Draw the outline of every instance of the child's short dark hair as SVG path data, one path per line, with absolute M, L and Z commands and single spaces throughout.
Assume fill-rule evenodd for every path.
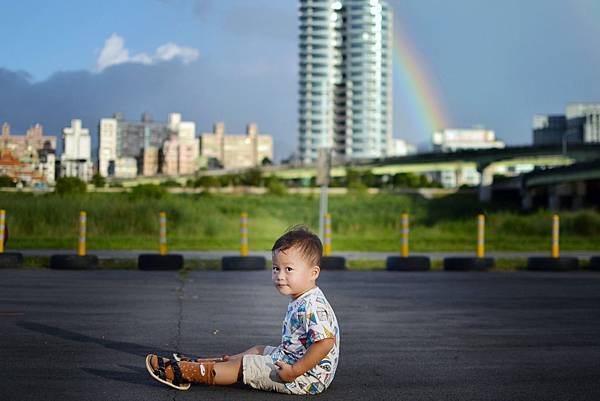
M 321 241 L 318 236 L 313 233 L 306 226 L 298 225 L 290 228 L 279 238 L 275 242 L 272 248 L 272 252 L 283 251 L 296 247 L 303 257 L 313 266 L 320 266 L 323 249 Z

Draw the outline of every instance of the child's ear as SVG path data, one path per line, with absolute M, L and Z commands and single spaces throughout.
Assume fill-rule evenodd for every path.
M 315 265 L 312 269 L 312 273 L 314 277 L 315 280 L 319 277 L 320 273 L 320 267 Z

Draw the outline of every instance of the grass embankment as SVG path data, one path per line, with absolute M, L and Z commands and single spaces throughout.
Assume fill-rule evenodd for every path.
M 237 249 L 239 242 L 239 217 L 242 210 L 249 213 L 250 246 L 252 250 L 269 250 L 275 238 L 291 225 L 302 223 L 318 230 L 318 196 L 286 195 L 167 195 L 160 198 L 133 197 L 129 194 L 91 194 L 62 196 L 50 194 L 1 193 L 0 207 L 6 209 L 10 232 L 9 249 L 41 248 L 76 248 L 78 231 L 78 212 L 85 209 L 88 214 L 88 249 L 153 249 L 158 247 L 158 211 L 165 211 L 168 216 L 168 241 L 170 250 L 212 250 Z M 476 214 L 482 211 L 486 213 L 486 251 L 537 251 L 550 249 L 551 212 L 543 211 L 527 214 L 490 207 L 486 210 L 478 203 L 475 195 L 458 194 L 428 201 L 418 196 L 386 194 L 371 195 L 358 193 L 342 196 L 330 196 L 329 204 L 333 219 L 333 250 L 377 251 L 394 252 L 398 250 L 399 215 L 405 210 L 411 214 L 411 250 L 416 252 L 439 251 L 473 251 L 475 247 L 476 227 Z M 588 210 L 561 213 L 561 250 L 600 250 L 600 213 Z

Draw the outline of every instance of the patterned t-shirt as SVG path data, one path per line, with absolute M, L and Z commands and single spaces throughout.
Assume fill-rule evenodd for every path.
M 335 338 L 335 344 L 327 356 L 314 367 L 292 382 L 286 383 L 287 388 L 296 393 L 317 394 L 326 389 L 332 381 L 338 364 L 339 354 L 340 334 L 337 320 L 333 310 L 321 290 L 315 287 L 289 303 L 286 315 L 283 321 L 282 336 L 282 342 L 271 355 L 273 362 L 281 360 L 289 364 L 293 364 L 304 356 L 311 344 L 326 338 Z

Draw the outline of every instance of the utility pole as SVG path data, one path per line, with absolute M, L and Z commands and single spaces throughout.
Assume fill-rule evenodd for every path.
M 562 136 L 562 154 L 563 156 L 567 156 L 567 142 L 568 142 L 567 138 L 572 135 L 577 134 L 577 132 L 572 132 L 568 133 L 564 133 Z
M 319 235 L 322 241 L 324 241 L 324 224 L 325 216 L 328 212 L 328 187 L 330 178 L 331 160 L 331 148 L 323 147 L 318 149 L 317 169 L 316 184 L 320 186 L 320 202 L 319 225 Z

